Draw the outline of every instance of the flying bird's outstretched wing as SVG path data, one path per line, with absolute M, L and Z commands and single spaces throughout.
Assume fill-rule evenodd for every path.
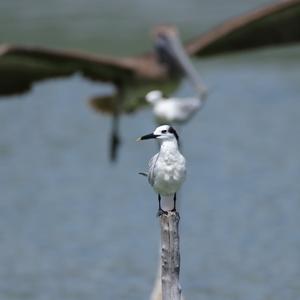
M 127 62 L 126 58 L 122 59 L 106 57 L 83 53 L 75 51 L 53 50 L 48 48 L 38 47 L 20 46 L 0 45 L 0 95 L 6 95 L 20 93 L 30 90 L 32 84 L 37 81 L 57 77 L 63 77 L 71 75 L 75 73 L 80 73 L 84 76 L 92 80 L 107 81 L 113 82 L 123 77 L 127 78 L 133 75 L 133 70 Z
M 202 56 L 215 55 L 224 53 L 244 50 L 266 46 L 270 46 L 300 42 L 300 0 L 287 0 L 275 3 L 231 19 L 186 44 L 184 49 L 191 55 Z

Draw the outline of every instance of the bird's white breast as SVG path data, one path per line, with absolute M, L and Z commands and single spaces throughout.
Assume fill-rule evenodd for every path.
M 158 194 L 163 195 L 168 195 L 176 193 L 180 187 L 185 178 L 186 169 L 185 164 L 185 158 L 181 155 L 179 151 L 165 151 L 160 154 L 157 160 L 154 171 L 154 178 L 153 187 Z

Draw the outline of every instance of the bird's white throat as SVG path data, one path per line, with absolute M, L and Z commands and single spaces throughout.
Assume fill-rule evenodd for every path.
M 178 153 L 179 149 L 178 148 L 178 143 L 176 139 L 173 139 L 169 140 L 164 140 L 160 141 L 160 155 L 165 156 L 173 155 L 174 154 Z
M 173 150 L 171 149 L 178 150 L 178 143 L 176 139 L 171 139 L 169 140 L 160 140 L 160 148 L 162 151 L 169 150 Z

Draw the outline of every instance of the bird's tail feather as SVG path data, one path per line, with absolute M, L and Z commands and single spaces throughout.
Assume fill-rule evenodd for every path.
M 148 177 L 148 173 L 144 172 L 139 172 L 138 174 L 143 176 Z

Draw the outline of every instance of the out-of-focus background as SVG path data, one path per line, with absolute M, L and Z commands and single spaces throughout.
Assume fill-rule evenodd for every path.
M 113 165 L 107 160 L 108 139 L 111 123 L 110 117 L 95 112 L 88 107 L 86 99 L 110 90 L 110 85 L 91 83 L 77 75 L 70 78 L 39 83 L 26 95 L 0 99 L 0 298 L 7 300 L 50 300 L 147 299 L 151 291 L 157 267 L 159 234 L 158 221 L 155 216 L 157 205 L 156 196 L 144 179 L 136 174 L 146 168 L 148 160 L 158 148 L 154 143 L 135 143 L 136 137 L 150 132 L 155 126 L 150 108 L 121 119 L 123 142 L 118 163 Z M 209 99 L 204 109 L 181 131 L 184 153 L 188 161 L 188 177 L 181 194 L 181 244 L 182 260 L 181 281 L 186 299 L 229 300 L 237 299 L 294 300 L 300 298 L 300 155 L 300 46 L 290 46 L 215 57 L 193 61 L 210 91 Z M 159 22 L 177 25 L 184 41 L 231 17 L 268 3 L 262 0 L 240 1 L 209 1 L 187 0 L 175 3 L 171 1 L 78 1 L 20 1 L 0 1 L 0 42 L 43 45 L 61 48 L 71 48 L 116 55 L 136 54 L 151 48 L 150 29 Z M 182 96 L 191 95 L 191 86 L 184 80 L 176 94 Z

